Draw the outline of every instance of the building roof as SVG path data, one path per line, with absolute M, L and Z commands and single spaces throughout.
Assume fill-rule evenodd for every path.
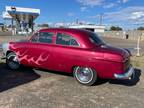
M 26 8 L 20 7 L 10 6 L 6 6 L 6 12 L 3 13 L 3 18 L 8 19 L 12 18 L 16 19 L 25 20 L 30 20 L 28 19 L 35 20 L 40 14 L 40 9 Z
M 2 23 L 0 23 L 0 27 L 3 27 L 5 25 Z
M 101 25 L 93 25 L 84 24 L 80 25 L 73 25 L 68 27 L 71 28 L 89 28 L 92 29 L 90 28 L 95 29 L 105 29 L 105 26 Z

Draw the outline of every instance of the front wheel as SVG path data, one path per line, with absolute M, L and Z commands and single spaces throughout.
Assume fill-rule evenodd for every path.
M 81 67 L 77 66 L 79 67 L 75 67 L 73 71 L 73 74 L 76 80 L 80 83 L 84 85 L 90 86 L 94 84 L 95 83 L 97 79 L 97 75 L 96 71 L 93 70 L 93 69 L 86 67 Z
M 9 68 L 13 70 L 17 70 L 20 66 L 20 65 L 17 55 L 13 52 L 9 53 L 6 57 L 6 63 Z

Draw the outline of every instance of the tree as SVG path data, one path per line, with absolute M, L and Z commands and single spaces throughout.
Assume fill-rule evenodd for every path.
M 144 30 L 144 27 L 138 27 L 137 30 Z
M 38 27 L 49 27 L 49 25 L 47 24 L 39 24 Z
M 120 27 L 112 26 L 110 29 L 110 31 L 121 31 L 124 30 Z

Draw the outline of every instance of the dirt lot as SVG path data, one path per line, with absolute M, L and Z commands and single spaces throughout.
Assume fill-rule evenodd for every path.
M 89 87 L 81 85 L 74 80 L 71 74 L 63 74 L 59 72 L 54 72 L 43 70 L 30 69 L 26 68 L 21 68 L 20 70 L 16 71 L 12 71 L 7 68 L 3 62 L 4 61 L 1 61 L 0 66 L 0 108 L 135 108 L 135 107 L 139 108 L 143 108 L 144 104 L 144 69 L 142 68 L 137 68 L 135 69 L 136 73 L 136 75 L 134 79 L 130 81 L 126 80 L 99 80 L 97 84 L 95 86 Z M 111 43 L 115 45 L 116 40 L 112 39 L 108 39 Z M 127 42 L 126 41 L 125 46 L 130 43 L 130 44 L 133 42 Z M 118 41 L 120 42 L 116 45 L 121 44 L 122 41 Z

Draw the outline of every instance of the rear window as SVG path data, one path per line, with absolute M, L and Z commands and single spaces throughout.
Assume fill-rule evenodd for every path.
M 89 40 L 93 43 L 99 45 L 104 45 L 106 43 L 99 37 L 98 36 L 98 35 L 94 33 L 91 33 L 89 36 Z

